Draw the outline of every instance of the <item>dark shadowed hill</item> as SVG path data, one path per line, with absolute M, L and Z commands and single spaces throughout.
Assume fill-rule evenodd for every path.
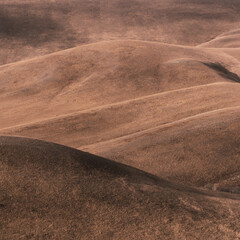
M 209 41 L 226 32 L 233 31 L 240 28 L 239 23 L 240 15 L 239 17 L 240 4 L 238 0 L 216 0 L 206 1 L 186 0 L 182 1 L 172 0 L 153 0 L 149 1 L 141 0 L 117 0 L 113 1 L 101 0 L 87 1 L 89 0 L 56 0 L 52 1 L 42 0 L 21 1 L 13 0 L 9 1 L 5 0 L 0 2 L 0 64 L 3 64 L 37 56 L 84 44 L 106 40 L 120 40 L 125 39 L 158 41 L 175 44 L 190 45 L 197 45 Z M 237 46 L 238 42 L 234 39 L 235 43 L 223 43 L 227 46 Z
M 142 171 L 83 152 L 62 146 L 30 139 L 7 137 L 0 137 L 1 196 L 0 200 L 1 224 L 1 239 L 119 239 L 154 239 L 158 238 L 171 239 L 189 238 L 194 239 L 215 239 L 222 237 L 233 239 L 239 236 L 237 231 L 239 224 L 239 200 L 233 195 L 214 195 L 196 190 L 181 187 L 167 182 Z

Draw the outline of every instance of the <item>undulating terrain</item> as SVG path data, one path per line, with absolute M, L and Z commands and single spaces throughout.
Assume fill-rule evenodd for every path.
M 208 239 L 239 240 L 240 234 L 240 0 L 234 0 L 31 0 L 0 0 L 0 240 L 31 239 L 122 239 L 167 239 L 204 240 Z

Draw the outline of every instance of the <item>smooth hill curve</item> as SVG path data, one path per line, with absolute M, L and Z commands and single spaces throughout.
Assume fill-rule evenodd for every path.
M 233 107 L 220 110 L 212 111 L 167 124 L 117 139 L 87 146 L 83 148 L 84 150 L 122 162 L 170 180 L 176 181 L 196 186 L 209 186 L 224 181 L 228 187 L 225 188 L 226 192 L 240 185 L 239 179 L 240 173 L 240 157 L 239 153 L 240 139 L 240 127 L 239 123 L 240 113 L 240 107 Z
M 233 82 L 227 76 L 221 75 L 216 71 L 202 63 L 207 62 L 218 62 L 229 68 L 230 72 L 232 68 L 239 69 L 239 62 L 229 56 L 211 51 L 207 52 L 199 48 L 194 48 L 149 42 L 137 41 L 111 41 L 87 45 L 52 54 L 27 61 L 7 65 L 0 67 L 0 80 L 1 84 L 0 95 L 1 104 L 0 109 L 2 113 L 0 117 L 0 124 L 1 128 L 42 120 L 64 114 L 68 114 L 87 109 L 137 98 L 162 92 L 199 85 L 217 82 Z M 178 61 L 187 57 L 188 61 Z M 14 118 L 9 118 L 9 116 L 14 116 Z
M 234 0 L 49 0 L 0 0 L 0 222 L 0 239 L 9 240 L 21 239 L 58 240 L 92 239 L 141 240 L 174 240 L 198 240 L 240 239 L 240 28 L 240 0 Z
M 240 46 L 240 34 L 234 34 L 232 35 L 220 36 L 206 43 L 204 43 L 198 46 L 198 47 L 213 48 L 239 48 Z
M 182 187 L 178 188 L 174 185 L 139 170 L 86 153 L 59 145 L 30 139 L 7 137 L 0 137 L 0 159 L 1 179 L 0 183 L 1 191 L 0 199 L 1 227 L 1 238 L 6 239 L 27 239 L 31 238 L 38 239 L 104 239 L 108 238 L 121 239 L 156 239 L 156 237 L 167 239 L 216 239 L 222 237 L 233 239 L 239 236 L 239 203 L 238 197 L 231 194 L 219 195 L 210 194 Z
M 235 83 L 227 82 L 216 83 L 203 85 L 160 93 L 120 102 L 69 114 L 31 123 L 0 129 L 0 134 L 10 135 L 27 136 L 63 144 L 73 147 L 79 147 L 124 136 L 163 124 L 170 123 L 176 121 L 202 113 L 229 107 L 239 106 L 240 92 L 240 85 Z
M 238 61 L 240 61 L 240 48 L 228 48 L 226 49 L 222 49 L 222 51 L 231 56 Z
M 1 0 L 0 7 L 0 19 L 1 23 L 0 30 L 0 64 L 4 64 L 38 56 L 77 46 L 84 44 L 106 40 L 121 40 L 125 39 L 155 41 L 186 45 L 196 45 L 210 40 L 223 33 L 239 28 L 239 15 L 240 5 L 238 0 L 210 0 L 206 1 L 187 0 L 183 1 L 173 0 L 166 1 L 120 0 L 111 1 L 105 0 L 98 1 L 80 0 L 56 0 L 52 1 L 42 0 L 21 1 L 15 0 Z

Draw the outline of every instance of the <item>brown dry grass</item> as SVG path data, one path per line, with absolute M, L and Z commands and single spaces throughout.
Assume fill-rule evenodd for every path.
M 62 146 L 30 139 L 6 137 L 0 137 L 1 177 L 1 239 L 7 239 L 157 239 L 178 239 L 185 238 L 196 239 L 200 238 L 215 239 L 224 238 L 233 239 L 239 235 L 239 206 L 240 200 L 238 195 L 216 194 L 211 192 L 196 190 L 171 183 L 139 170 L 86 153 Z
M 240 154 L 240 107 L 239 103 L 240 95 L 240 22 L 239 15 L 240 5 L 238 0 L 208 0 L 204 1 L 186 0 L 151 1 L 139 0 L 130 1 L 120 0 L 113 1 L 57 0 L 49 1 L 31 0 L 25 1 L 5 0 L 0 3 L 0 133 L 5 136 L 0 137 L 0 239 L 199 239 L 240 239 Z

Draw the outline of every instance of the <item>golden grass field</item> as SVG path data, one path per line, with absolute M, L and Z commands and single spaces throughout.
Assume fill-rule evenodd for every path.
M 0 239 L 6 240 L 35 239 L 43 240 L 94 239 L 110 239 L 211 240 L 240 240 L 240 13 L 240 0 L 111 0 L 24 0 L 1 0 L 0 7 Z

